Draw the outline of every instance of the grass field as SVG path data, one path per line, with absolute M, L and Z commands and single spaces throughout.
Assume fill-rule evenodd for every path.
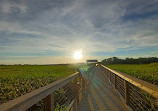
M 131 75 L 135 77 L 149 82 L 153 84 L 158 85 L 158 63 L 153 63 L 149 64 L 145 64 L 135 65 L 127 64 L 119 65 L 121 64 L 117 65 L 106 65 L 106 66 L 115 70 L 117 70 L 124 73 Z
M 33 90 L 46 85 L 56 80 L 67 76 L 76 72 L 79 67 L 85 67 L 87 66 L 79 65 L 49 65 L 51 66 L 45 65 L 15 65 L 13 66 L 0 66 L 0 102 L 1 104 L 13 99 L 20 96 L 30 92 Z
M 0 104 L 1 104 L 13 99 L 30 92 L 38 88 L 46 85 L 56 80 L 67 76 L 76 72 L 79 67 L 83 67 L 86 69 L 87 66 L 85 65 L 16 65 L 12 66 L 0 66 Z M 106 65 L 107 67 L 120 71 L 138 78 L 149 82 L 153 84 L 158 85 L 158 63 L 154 63 L 150 64 L 130 65 Z

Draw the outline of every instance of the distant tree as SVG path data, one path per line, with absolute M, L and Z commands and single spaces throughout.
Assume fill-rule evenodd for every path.
M 156 57 L 151 57 L 145 58 L 147 57 L 142 58 L 142 57 L 134 59 L 135 58 L 130 58 L 120 59 L 117 57 L 112 57 L 110 58 L 105 59 L 100 63 L 105 64 L 150 64 L 148 63 L 158 62 L 158 58 Z

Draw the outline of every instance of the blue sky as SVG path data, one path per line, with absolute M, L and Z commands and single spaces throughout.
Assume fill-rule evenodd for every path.
M 71 63 L 76 62 L 73 58 L 73 52 L 77 50 L 82 50 L 83 53 L 83 57 L 81 61 L 85 61 L 87 59 L 91 59 L 95 58 L 101 60 L 108 57 L 117 56 L 121 58 L 130 57 L 147 57 L 151 56 L 158 57 L 158 0 L 0 0 L 0 64 L 48 64 L 67 63 Z

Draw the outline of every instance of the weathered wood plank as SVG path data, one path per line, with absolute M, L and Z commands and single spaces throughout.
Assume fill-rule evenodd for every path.
M 78 111 L 128 111 L 128 110 L 125 105 L 121 100 L 119 97 L 119 96 L 112 86 L 108 79 L 105 75 L 101 70 L 101 68 L 97 67 L 93 77 L 90 82 L 89 87 L 87 87 L 87 91 L 84 93 L 82 98 L 81 101 L 78 106 Z

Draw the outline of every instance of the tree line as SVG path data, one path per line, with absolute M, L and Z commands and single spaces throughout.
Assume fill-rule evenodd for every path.
M 133 58 L 129 58 L 121 59 L 117 57 L 110 57 L 112 58 L 105 59 L 100 62 L 105 65 L 110 64 L 147 64 L 151 63 L 158 62 L 158 58 L 156 57 L 147 57 Z

